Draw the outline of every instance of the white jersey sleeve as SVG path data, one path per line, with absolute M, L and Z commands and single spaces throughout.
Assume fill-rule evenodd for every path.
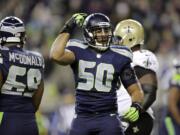
M 143 50 L 145 49 L 141 50 L 140 50 L 133 52 L 133 64 L 131 64 L 135 67 L 136 66 L 144 67 L 143 68 L 151 70 L 155 72 L 156 73 L 157 73 L 159 66 L 159 65 L 158 61 L 156 57 L 151 51 L 147 50 Z
M 124 112 L 127 112 L 130 107 L 132 103 L 132 100 L 129 94 L 126 89 L 125 89 L 123 85 L 122 84 L 119 90 L 117 90 L 117 97 L 118 111 L 119 115 L 122 116 L 126 113 Z
M 158 61 L 156 57 L 153 53 L 148 50 L 141 50 L 139 51 L 140 50 L 133 52 L 133 61 L 132 65 L 133 67 L 138 66 L 154 71 L 156 74 L 159 66 L 159 65 Z M 132 103 L 131 97 L 130 96 L 127 91 L 123 86 L 122 84 L 121 86 L 117 92 L 117 96 L 118 112 L 121 117 L 127 110 L 128 110 Z M 153 112 L 151 108 L 150 107 L 147 111 L 153 118 Z

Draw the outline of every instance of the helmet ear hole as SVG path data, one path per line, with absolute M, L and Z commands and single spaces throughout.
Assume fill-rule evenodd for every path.
M 133 38 L 129 39 L 130 43 L 133 39 L 131 39 Z

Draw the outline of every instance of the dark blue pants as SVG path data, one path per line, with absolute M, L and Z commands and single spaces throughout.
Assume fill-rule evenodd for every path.
M 35 114 L 33 113 L 7 113 L 5 112 L 3 116 L 2 120 L 0 124 L 0 135 L 38 135 L 38 130 L 37 125 L 35 119 Z
M 75 118 L 73 119 L 70 132 L 69 135 L 124 135 L 121 124 L 120 120 L 117 115 L 113 114 L 114 115 L 107 114 L 105 115 L 97 115 L 85 116 L 79 115 Z

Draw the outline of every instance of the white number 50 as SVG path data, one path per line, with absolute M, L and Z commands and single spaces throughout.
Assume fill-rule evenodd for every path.
M 85 80 L 85 82 L 79 82 L 77 86 L 77 89 L 86 90 L 88 91 L 94 88 L 98 91 L 105 92 L 110 92 L 112 85 L 113 76 L 114 72 L 114 68 L 111 64 L 101 63 L 96 66 L 96 62 L 93 62 L 81 60 L 79 62 L 79 78 Z M 87 70 L 91 70 L 91 72 L 89 71 Z M 94 73 L 94 74 L 92 73 L 93 71 Z M 96 68 L 96 72 L 95 70 Z

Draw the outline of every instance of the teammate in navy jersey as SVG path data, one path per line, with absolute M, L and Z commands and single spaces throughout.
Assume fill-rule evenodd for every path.
M 180 57 L 176 57 L 173 61 L 173 67 L 172 76 L 169 83 L 170 83 L 169 86 L 168 102 L 168 106 L 164 109 L 165 111 L 165 118 L 163 118 L 163 122 L 159 131 L 159 135 L 179 135 L 180 133 Z
M 50 56 L 51 59 L 62 65 L 66 65 L 70 64 L 73 70 L 76 84 L 76 105 L 75 109 L 76 115 L 74 118 L 71 126 L 70 135 L 88 135 L 92 134 L 101 135 L 122 135 L 124 134 L 121 127 L 121 123 L 117 115 L 117 104 L 116 91 L 119 86 L 120 79 L 132 97 L 133 102 L 132 107 L 136 110 L 135 113 L 138 113 L 141 108 L 140 105 L 143 99 L 143 94 L 138 84 L 135 76 L 134 71 L 131 67 L 130 63 L 132 62 L 132 54 L 130 50 L 126 47 L 114 46 L 110 47 L 110 44 L 112 36 L 112 27 L 109 19 L 106 15 L 99 13 L 95 13 L 90 15 L 85 18 L 86 15 L 82 13 L 78 13 L 73 15 L 69 21 L 65 25 L 51 47 Z M 73 29 L 77 26 L 83 27 L 85 41 L 73 40 L 69 40 Z M 128 120 L 130 116 L 131 118 L 131 113 L 127 112 L 126 117 Z
M 122 21 L 121 21 L 117 24 L 115 29 L 114 31 L 114 35 L 116 38 L 117 44 L 128 47 L 132 50 L 133 54 L 133 62 L 132 64 L 134 68 L 142 88 L 144 93 L 144 100 L 142 106 L 144 111 L 140 114 L 139 119 L 136 121 L 131 120 L 129 121 L 129 125 L 126 131 L 125 132 L 126 135 L 150 135 L 153 127 L 153 112 L 151 108 L 150 108 L 153 103 L 155 102 L 156 98 L 156 93 L 158 84 L 157 79 L 157 73 L 159 64 L 156 57 L 153 53 L 146 49 L 142 49 L 142 47 L 144 43 L 144 29 L 142 25 L 138 21 L 131 19 L 126 19 Z M 130 97 L 126 91 L 122 86 L 117 92 L 118 96 L 118 111 L 121 117 L 122 115 L 123 117 L 123 111 L 124 111 L 129 108 L 132 102 L 131 101 Z
M 10 16 L 3 19 L 0 23 L 0 72 L 0 131 L 0 135 L 38 135 L 38 131 L 35 117 L 35 113 L 38 109 L 40 103 L 44 88 L 43 79 L 44 66 L 44 62 L 43 58 L 39 53 L 31 51 L 24 50 L 23 46 L 25 42 L 25 27 L 23 22 L 19 18 L 12 16 Z

